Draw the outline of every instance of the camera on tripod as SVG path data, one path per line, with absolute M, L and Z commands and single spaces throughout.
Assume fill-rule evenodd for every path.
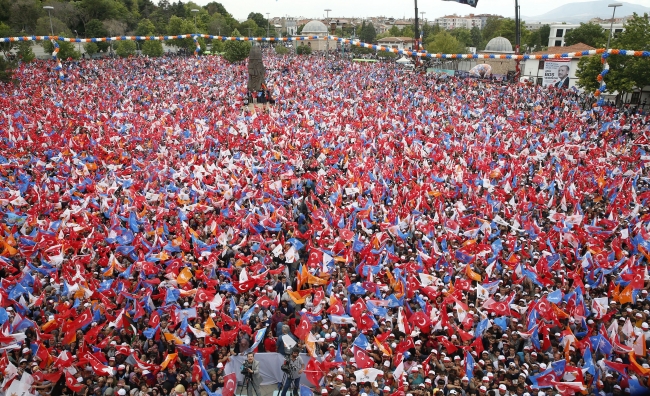
M 289 374 L 291 370 L 289 361 L 290 360 L 286 359 L 285 360 L 281 367 L 281 371 L 285 373 L 285 374 Z
M 251 377 L 253 373 L 252 372 L 252 364 L 250 364 L 247 360 L 242 366 L 241 374 L 245 376 Z

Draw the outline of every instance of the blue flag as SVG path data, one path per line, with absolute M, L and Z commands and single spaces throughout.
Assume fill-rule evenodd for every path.
M 180 296 L 180 290 L 176 289 L 167 289 L 166 296 L 166 304 L 170 304 L 176 302 Z
M 466 375 L 470 381 L 473 377 L 473 373 L 475 364 L 475 362 L 471 354 L 472 353 L 470 353 L 466 351 L 465 354 L 465 361 L 466 365 L 465 369 Z
M 362 333 L 360 333 L 354 341 L 352 346 L 356 346 L 364 350 L 369 346 L 369 343 L 367 337 Z
M 262 328 L 264 329 L 259 330 L 256 332 L 254 342 L 252 346 L 248 349 L 247 348 L 246 354 L 253 352 L 264 338 L 265 333 L 267 328 Z

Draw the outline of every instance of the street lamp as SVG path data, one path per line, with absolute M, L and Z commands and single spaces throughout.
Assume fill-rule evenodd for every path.
M 52 36 L 54 36 L 53 29 L 53 27 L 51 17 L 51 10 L 55 9 L 54 8 L 53 6 L 44 6 L 43 9 L 47 10 L 50 22 L 51 32 Z
M 199 11 L 198 9 L 192 9 L 191 11 L 194 15 L 194 21 L 195 27 L 197 30 L 198 33 L 198 28 L 196 24 L 196 16 Z
M 79 37 L 77 30 L 74 30 L 76 40 L 78 40 Z M 78 49 L 81 54 L 80 42 L 78 41 Z
M 329 19 L 329 12 L 333 10 L 329 9 L 326 9 L 324 10 L 327 14 L 327 24 L 328 22 L 326 41 L 326 58 L 329 58 L 329 36 L 331 27 Z
M 267 37 L 269 37 L 270 19 L 269 20 L 270 16 L 270 13 L 267 12 L 266 14 L 267 16 Z
M 611 37 L 612 37 L 613 25 L 616 7 L 620 7 L 624 5 L 621 3 L 612 3 L 608 5 L 608 7 L 612 7 L 613 9 L 612 19 L 610 25 L 610 32 L 607 43 L 607 48 L 605 49 L 609 49 Z

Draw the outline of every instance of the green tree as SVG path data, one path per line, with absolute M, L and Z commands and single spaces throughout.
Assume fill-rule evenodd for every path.
M 513 18 L 506 18 L 501 21 L 499 29 L 497 33 L 498 36 L 504 37 L 510 41 L 514 49 L 516 41 L 515 36 L 516 38 L 515 32 L 516 24 Z M 520 35 L 521 43 L 527 43 L 530 32 L 525 26 L 524 21 L 520 21 Z
M 401 35 L 401 31 L 400 30 L 397 26 L 393 25 L 388 31 L 390 33 L 389 37 L 397 37 Z
M 9 37 L 14 36 L 14 33 L 12 29 L 6 24 L 2 22 L 0 22 L 0 37 Z M 0 43 L 0 51 L 1 51 L 6 55 L 10 52 L 15 45 L 15 42 L 6 42 Z
M 35 31 L 36 35 L 50 36 L 51 32 L 50 21 L 49 16 L 39 17 L 36 23 Z M 52 16 L 52 27 L 54 32 L 63 32 L 66 37 L 74 37 L 71 31 L 66 24 L 57 18 Z
M 366 24 L 364 20 L 364 23 L 360 32 L 359 37 L 362 42 L 369 43 L 374 43 L 377 35 L 374 25 L 370 22 Z
M 288 48 L 283 45 L 276 45 L 275 50 L 276 54 L 281 55 L 286 55 L 290 52 Z
M 503 18 L 495 16 L 487 17 L 486 25 L 483 29 L 483 38 L 486 42 L 497 36 L 503 22 Z
M 548 43 L 550 35 L 550 25 L 546 24 L 543 24 L 538 31 L 542 48 L 546 48 L 548 45 Z
M 251 46 L 250 42 L 244 41 L 226 41 L 224 48 L 225 53 L 224 58 L 230 62 L 233 63 L 241 61 L 247 58 L 249 54 Z M 232 33 L 233 37 L 238 37 L 242 34 L 236 29 Z
M 86 37 L 91 38 L 100 38 L 109 36 L 108 32 L 100 20 L 94 19 L 86 23 L 85 29 L 85 33 Z M 109 49 L 110 44 L 106 42 L 96 42 L 99 51 L 105 52 Z
M 312 53 L 312 49 L 310 46 L 306 45 L 301 45 L 297 47 L 296 51 L 298 55 L 311 55 Z
M 457 39 L 462 45 L 466 47 L 468 46 L 472 46 L 473 42 L 472 41 L 472 35 L 470 30 L 466 28 L 459 27 L 451 30 L 448 32 Z
M 84 49 L 86 53 L 92 56 L 92 55 L 97 53 L 99 52 L 99 48 L 97 44 L 98 43 L 89 42 L 84 45 Z
M 565 45 L 568 46 L 580 43 L 583 43 L 596 48 L 603 48 L 607 41 L 607 36 L 604 29 L 599 24 L 591 23 L 581 23 L 579 27 L 571 30 L 565 35 Z
M 443 30 L 434 36 L 426 43 L 425 48 L 428 52 L 434 53 L 451 54 L 465 53 L 466 49 L 464 45 L 448 32 Z
M 621 94 L 629 93 L 636 89 L 650 84 L 650 68 L 646 58 L 623 55 L 612 55 L 607 58 L 609 66 L 609 72 L 606 76 L 607 91 L 612 92 L 617 91 Z M 624 31 L 612 40 L 611 48 L 628 48 L 641 51 L 650 51 L 650 23 L 648 15 L 640 16 L 635 13 L 624 25 Z M 602 70 L 602 65 L 600 61 L 600 55 L 581 59 L 576 74 L 579 78 L 578 85 L 586 89 L 594 89 L 598 86 L 597 77 Z
M 260 13 L 252 12 L 248 15 L 247 19 L 249 20 L 253 20 L 259 28 L 260 27 L 261 27 L 265 29 L 267 28 L 268 20 Z
M 40 0 L 14 0 L 11 9 L 10 25 L 17 31 L 25 31 L 26 33 L 33 34 L 35 30 L 37 19 L 45 13 L 42 7 Z
M 470 44 L 474 47 L 479 48 L 482 40 L 482 34 L 480 28 L 476 26 L 474 26 L 470 31 L 470 35 L 471 39 Z
M 137 47 L 135 42 L 130 40 L 126 40 L 124 41 L 120 41 L 116 44 L 115 49 L 116 54 L 121 57 L 124 58 L 135 55 Z
M 158 40 L 149 40 L 142 42 L 141 47 L 142 54 L 151 57 L 158 57 L 163 55 L 164 51 L 162 42 Z
M 213 35 L 229 36 L 232 31 L 232 27 L 224 16 L 220 14 L 214 14 L 208 22 L 207 25 L 207 33 Z
M 594 56 L 584 57 L 579 60 L 576 72 L 576 77 L 578 78 L 577 85 L 589 92 L 593 92 L 601 85 L 597 80 L 597 76 L 602 70 L 601 55 Z
M 212 15 L 216 13 L 220 14 L 223 16 L 230 16 L 230 15 L 222 4 L 218 2 L 212 1 L 205 6 L 205 8 L 210 15 Z
M 0 57 L 0 82 L 7 83 L 12 82 L 16 83 L 13 79 L 13 71 L 17 64 L 13 61 L 10 61 L 4 57 Z
M 400 33 L 400 36 L 402 37 L 406 37 L 413 38 L 415 35 L 415 31 L 414 33 L 413 27 L 409 26 L 404 26 L 406 27 L 403 27 Z
M 35 59 L 35 55 L 32 49 L 32 41 L 22 41 L 18 43 L 17 47 L 16 58 L 24 62 L 30 62 Z
M 194 32 L 199 33 L 192 20 L 180 18 L 173 15 L 168 24 L 168 28 L 167 33 L 170 35 L 174 35 L 185 34 Z M 195 49 L 194 39 L 190 36 L 189 38 L 179 39 L 174 39 L 168 42 L 172 45 L 179 48 L 183 48 L 192 53 Z M 202 50 L 205 50 L 205 43 L 203 38 L 199 38 Z
M 257 31 L 259 27 L 255 21 L 251 19 L 249 19 L 239 24 L 238 30 L 244 35 L 247 37 L 251 37 L 255 36 Z M 264 35 L 266 31 L 264 27 Z
M 156 32 L 156 28 L 154 24 L 148 19 L 144 19 L 140 20 L 137 27 L 135 31 L 135 35 L 140 36 L 150 36 L 155 34 Z
M 74 43 L 57 40 L 59 47 L 59 51 L 57 57 L 62 60 L 65 60 L 69 58 L 75 59 L 79 59 L 81 57 L 81 53 L 76 50 Z M 54 50 L 54 46 L 50 40 L 42 41 L 42 46 L 44 50 L 47 54 L 52 54 Z M 57 34 L 60 36 L 64 36 L 63 31 Z

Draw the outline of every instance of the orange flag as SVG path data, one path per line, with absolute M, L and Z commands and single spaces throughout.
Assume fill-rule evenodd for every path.
M 179 274 L 176 280 L 179 285 L 182 286 L 189 282 L 192 277 L 192 273 L 190 269 L 186 266 Z
M 468 278 L 478 282 L 481 282 L 482 278 L 479 274 L 475 272 L 470 268 L 469 264 L 467 264 L 465 268 L 465 272 Z
M 633 303 L 633 293 L 634 289 L 632 287 L 631 288 L 632 284 L 631 282 L 620 294 L 618 299 L 621 304 L 629 303 Z
M 175 361 L 178 355 L 177 353 L 171 353 L 173 354 L 168 354 L 164 361 L 161 363 L 161 367 L 163 370 L 167 368 L 168 365 L 174 361 Z

